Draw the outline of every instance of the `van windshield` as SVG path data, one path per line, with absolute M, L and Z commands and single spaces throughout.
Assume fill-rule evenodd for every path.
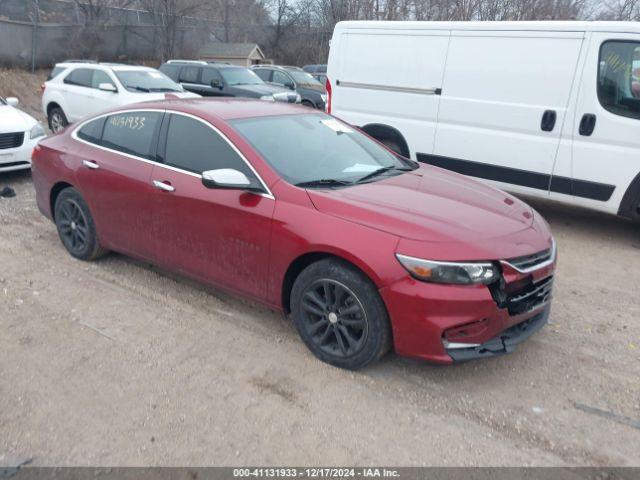
M 416 162 L 397 156 L 368 137 L 339 120 L 324 114 L 310 114 L 255 118 L 234 120 L 229 123 L 240 133 L 287 182 L 303 187 L 340 187 L 372 181 L 418 168 Z

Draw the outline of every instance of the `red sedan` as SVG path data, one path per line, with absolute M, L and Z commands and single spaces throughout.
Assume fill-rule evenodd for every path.
M 340 367 L 356 370 L 383 356 L 392 346 L 398 354 L 445 364 L 506 353 L 547 323 L 556 256 L 553 238 L 545 221 L 526 204 L 505 193 L 460 175 L 400 157 L 359 131 L 326 114 L 300 107 L 257 101 L 196 99 L 137 104 L 92 117 L 40 142 L 33 155 L 33 174 L 39 209 L 56 224 L 63 245 L 76 259 L 93 260 L 112 250 L 147 261 L 290 313 L 302 340 L 319 359 Z

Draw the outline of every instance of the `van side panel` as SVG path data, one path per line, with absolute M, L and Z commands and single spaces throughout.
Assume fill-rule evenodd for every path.
M 441 100 L 434 152 L 437 157 L 433 163 L 480 178 L 496 182 L 504 188 L 540 196 L 547 194 L 584 36 L 583 32 L 491 32 L 453 31 L 451 38 Z M 542 128 L 545 112 L 556 117 L 551 132 Z M 429 163 L 429 156 L 420 157 Z
M 449 31 L 437 31 L 360 30 L 336 31 L 333 37 L 328 76 L 332 84 L 333 114 L 357 126 L 373 124 L 387 125 L 400 131 L 404 137 L 412 154 L 416 151 L 432 151 L 440 98 L 438 94 L 442 83 L 449 39 Z M 334 50 L 339 51 L 338 55 L 334 55 Z

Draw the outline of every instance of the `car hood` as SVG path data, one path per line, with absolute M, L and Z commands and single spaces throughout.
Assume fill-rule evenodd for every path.
M 375 182 L 339 189 L 307 190 L 311 200 L 319 211 L 411 240 L 435 242 L 462 242 L 467 243 L 504 236 L 530 228 L 533 222 L 533 211 L 528 205 L 499 190 L 461 175 L 434 167 L 422 165 L 418 170 Z
M 201 96 L 197 94 L 190 92 L 183 92 L 129 92 L 139 97 L 139 101 L 160 101 L 173 98 L 185 99 L 196 98 L 201 98 Z
M 23 132 L 31 129 L 37 122 L 33 117 L 11 106 L 5 105 L 0 105 L 0 133 L 4 133 Z
M 290 92 L 290 90 L 279 87 L 274 86 L 265 84 L 252 84 L 250 85 L 237 85 L 231 86 L 235 89 L 240 91 L 262 95 L 270 95 L 275 93 Z

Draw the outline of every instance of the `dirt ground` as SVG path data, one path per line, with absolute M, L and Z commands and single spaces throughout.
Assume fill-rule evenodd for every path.
M 45 82 L 50 69 L 37 70 L 35 74 L 19 69 L 12 69 L 0 68 L 0 97 L 17 97 L 20 101 L 19 108 L 43 123 L 46 124 L 46 119 L 41 107 L 41 85 Z
M 53 225 L 37 211 L 29 172 L 0 175 L 0 185 L 14 186 L 18 197 L 0 200 L 0 466 L 33 459 L 33 465 L 372 465 L 640 465 L 640 428 L 640 411 L 640 227 L 615 218 L 540 202 L 532 203 L 549 220 L 558 243 L 560 258 L 551 323 L 509 356 L 441 368 L 391 355 L 366 370 L 352 374 L 320 363 L 305 349 L 291 324 L 279 314 L 116 254 L 94 263 L 77 262 L 63 250 Z

